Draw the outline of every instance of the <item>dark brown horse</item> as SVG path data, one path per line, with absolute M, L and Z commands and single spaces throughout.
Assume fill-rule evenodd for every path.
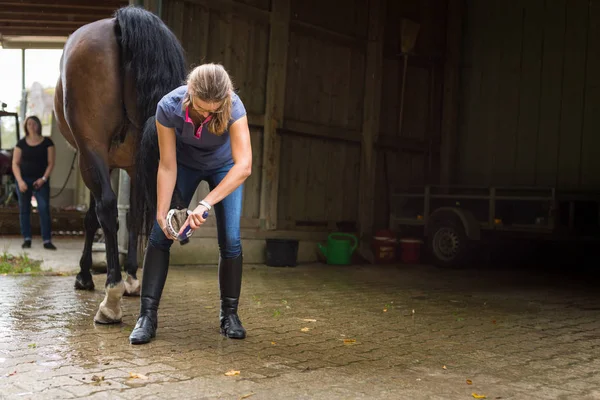
M 119 323 L 122 317 L 121 302 L 123 294 L 138 295 L 140 286 L 136 274 L 138 266 L 136 252 L 138 235 L 147 233 L 155 217 L 156 191 L 156 174 L 158 162 L 156 139 L 155 110 L 162 96 L 184 83 L 186 71 L 184 52 L 176 37 L 157 16 L 140 8 L 129 6 L 116 11 L 113 18 L 96 21 L 80 28 L 70 36 L 64 47 L 55 94 L 55 113 L 60 131 L 66 139 L 79 153 L 79 165 L 84 182 L 91 192 L 90 208 L 85 217 L 85 244 L 75 285 L 76 289 L 93 290 L 94 285 L 90 271 L 92 241 L 97 228 L 102 227 L 106 241 L 107 276 L 105 286 L 105 296 L 94 319 L 97 323 Z M 118 255 L 117 234 L 117 198 L 110 185 L 110 171 L 117 168 L 126 170 L 131 180 L 131 198 L 128 222 L 130 240 L 126 265 L 127 278 L 123 281 Z

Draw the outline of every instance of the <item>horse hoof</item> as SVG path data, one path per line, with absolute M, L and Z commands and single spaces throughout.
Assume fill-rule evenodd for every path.
M 75 285 L 74 286 L 76 290 L 86 290 L 91 291 L 95 290 L 95 286 L 93 281 L 91 278 L 87 279 L 82 278 L 80 274 L 79 273 L 76 277 Z
M 124 292 L 124 284 L 122 280 L 119 283 L 112 287 L 106 287 L 106 294 L 104 299 L 100 305 L 94 320 L 97 324 L 114 324 L 121 323 L 122 317 L 121 299 Z
M 94 318 L 94 322 L 98 324 L 105 325 L 118 324 L 122 322 L 122 311 L 116 314 L 110 311 L 100 308 Z
M 138 279 L 132 277 L 132 276 L 128 275 L 124 283 L 125 285 L 125 290 L 124 295 L 127 296 L 140 296 L 141 287 Z

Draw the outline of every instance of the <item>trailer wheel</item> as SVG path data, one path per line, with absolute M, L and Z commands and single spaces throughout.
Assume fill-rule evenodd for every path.
M 428 248 L 434 264 L 440 267 L 458 267 L 466 260 L 469 249 L 469 240 L 465 232 L 464 226 L 458 221 L 451 219 L 443 219 L 433 223 L 431 227 L 427 238 Z

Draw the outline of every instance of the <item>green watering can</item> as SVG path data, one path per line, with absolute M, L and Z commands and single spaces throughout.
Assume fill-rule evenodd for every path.
M 343 233 L 333 233 L 328 236 L 327 245 L 317 244 L 320 250 L 327 260 L 327 264 L 338 265 L 346 265 L 350 264 L 352 255 L 357 246 L 358 242 L 357 237 L 351 234 Z M 351 240 L 343 239 L 337 239 L 334 237 L 343 237 L 352 239 L 353 243 L 351 246 Z

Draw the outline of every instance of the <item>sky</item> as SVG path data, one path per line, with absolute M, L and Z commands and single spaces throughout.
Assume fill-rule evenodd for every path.
M 4 49 L 0 47 L 0 101 L 7 104 L 6 111 L 16 112 L 21 101 L 22 73 L 22 51 L 18 49 Z M 26 49 L 25 54 L 25 85 L 28 90 L 34 82 L 39 82 L 43 88 L 54 88 L 59 75 L 59 65 L 62 49 Z M 0 148 L 5 149 L 11 149 L 16 143 L 16 125 L 13 117 L 3 117 L 0 122 Z M 44 117 L 40 115 L 43 125 L 43 134 L 50 134 L 50 125 L 46 123 Z M 23 133 L 21 124 L 21 136 Z
M 25 52 L 25 84 L 28 89 L 34 81 L 41 83 L 44 88 L 49 87 L 54 87 L 59 75 L 59 63 L 62 52 L 62 49 L 27 49 Z M 0 48 L 0 101 L 8 104 L 6 111 L 15 111 L 21 99 L 22 69 L 21 62 L 21 49 L 6 49 Z

